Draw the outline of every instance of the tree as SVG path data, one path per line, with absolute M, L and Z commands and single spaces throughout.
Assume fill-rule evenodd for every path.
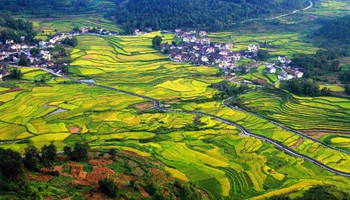
M 266 61 L 270 56 L 269 52 L 267 50 L 263 50 L 259 49 L 257 53 L 258 59 L 264 61 Z
M 124 28 L 125 34 L 132 34 L 132 26 L 131 28 L 130 22 L 127 22 Z
M 15 79 L 21 79 L 23 75 L 21 71 L 22 70 L 20 70 L 17 68 L 12 68 L 10 69 L 10 73 L 9 77 Z
M 78 142 L 76 143 L 75 144 L 74 149 L 71 154 L 70 158 L 73 160 L 81 160 L 88 159 L 88 155 L 89 145 L 85 142 Z
M 345 87 L 345 92 L 343 93 L 350 95 L 350 86 L 348 83 Z
M 27 66 L 29 63 L 27 59 L 24 55 L 21 55 L 19 59 L 18 64 L 20 66 Z
M 39 54 L 39 49 L 37 48 L 34 48 L 30 49 L 30 54 L 34 56 L 38 54 Z
M 44 145 L 41 149 L 42 157 L 44 159 L 50 160 L 54 160 L 56 155 L 56 151 L 57 151 L 56 147 L 52 141 L 51 144 L 47 146 L 48 145 Z
M 119 196 L 118 191 L 119 190 L 117 186 L 113 180 L 111 179 L 105 178 L 101 180 L 99 180 L 98 185 L 99 185 L 98 189 L 103 193 L 110 197 L 115 198 Z
M 349 84 L 350 82 L 350 71 L 345 71 L 341 73 L 338 78 L 339 78 L 340 81 L 344 83 Z
M 4 179 L 17 180 L 23 179 L 24 170 L 24 166 L 22 162 L 21 161 L 21 155 L 17 152 L 14 151 L 10 149 L 6 149 L 0 148 L 0 174 Z
M 71 156 L 72 152 L 72 148 L 68 146 L 66 146 L 63 148 L 64 154 L 66 154 L 69 158 Z
M 217 32 L 223 30 L 223 23 L 221 21 L 217 20 L 216 19 L 214 23 L 210 28 L 210 30 Z
M 114 148 L 109 149 L 109 152 L 108 152 L 110 155 L 112 159 L 116 159 L 115 158 L 117 154 L 117 150 Z
M 34 157 L 39 157 L 38 149 L 33 145 L 31 145 L 27 146 L 24 150 L 25 150 L 25 156 L 28 161 L 29 161 Z
M 161 44 L 162 40 L 162 38 L 161 37 L 157 35 L 158 36 L 155 36 L 152 40 L 152 45 L 155 49 L 156 48 Z

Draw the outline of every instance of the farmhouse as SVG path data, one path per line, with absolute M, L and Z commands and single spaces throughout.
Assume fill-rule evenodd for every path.
M 271 74 L 275 74 L 276 72 L 276 68 L 272 66 L 267 68 L 266 67 L 266 72 Z
M 249 44 L 248 47 L 248 51 L 252 52 L 256 52 L 260 49 L 260 45 L 258 44 Z
M 89 27 L 85 26 L 83 26 L 82 29 L 81 33 L 84 34 L 88 33 L 89 31 Z
M 286 56 L 278 56 L 278 61 L 283 64 L 285 64 L 287 60 Z
M 296 73 L 295 74 L 296 78 L 302 78 L 303 76 L 303 72 L 302 72 L 298 70 L 294 72 Z

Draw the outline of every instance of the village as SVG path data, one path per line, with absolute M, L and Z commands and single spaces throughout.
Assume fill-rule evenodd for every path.
M 235 72 L 241 72 L 243 67 L 234 65 L 241 59 L 250 59 L 255 63 L 258 58 L 258 52 L 260 48 L 260 44 L 248 44 L 247 50 L 231 51 L 234 46 L 232 43 L 221 43 L 211 42 L 206 31 L 186 30 L 176 29 L 172 32 L 175 34 L 175 40 L 181 42 L 172 42 L 172 44 L 164 43 L 160 45 L 159 50 L 168 56 L 173 62 L 186 62 L 196 66 L 214 66 L 225 70 L 225 75 L 235 76 Z M 265 63 L 266 67 L 265 72 L 271 74 L 276 74 L 277 72 L 276 68 L 281 69 L 281 73 L 277 76 L 279 80 L 289 80 L 293 78 L 303 78 L 303 73 L 301 68 L 291 68 L 289 65 L 292 61 L 285 56 L 279 56 L 273 63 Z M 247 73 L 252 67 L 247 67 Z M 260 65 L 253 65 L 253 67 L 257 67 Z
M 232 43 L 223 43 L 211 42 L 206 31 L 186 30 L 177 29 L 168 32 L 172 32 L 179 43 L 173 42 L 172 44 L 164 43 L 159 46 L 159 50 L 168 56 L 173 62 L 186 62 L 196 66 L 214 66 L 225 70 L 225 75 L 229 75 L 235 77 L 235 72 L 241 72 L 243 67 L 234 65 L 241 59 L 251 59 L 253 63 L 258 57 L 258 52 L 260 48 L 260 44 L 249 44 L 247 50 L 231 51 L 234 46 Z M 20 43 L 16 43 L 12 40 L 7 40 L 4 44 L 0 43 L 0 82 L 2 77 L 10 74 L 9 70 L 6 66 L 19 66 L 21 58 L 26 60 L 28 67 L 45 68 L 59 74 L 63 74 L 63 68 L 69 64 L 55 61 L 50 51 L 57 45 L 61 44 L 65 38 L 70 38 L 83 34 L 87 34 L 103 36 L 108 35 L 117 35 L 118 33 L 109 31 L 99 27 L 91 29 L 87 26 L 83 26 L 80 30 L 77 30 L 66 33 L 58 33 L 54 35 L 46 41 L 27 42 L 23 36 Z M 291 60 L 283 56 L 279 56 L 273 63 L 266 63 L 266 68 L 265 72 L 271 74 L 276 74 L 278 68 L 282 70 L 278 76 L 278 80 L 289 80 L 293 78 L 302 78 L 303 74 L 302 69 L 289 67 Z M 146 33 L 135 29 L 133 35 L 140 35 Z M 253 67 L 246 67 L 246 73 L 251 69 L 260 65 L 253 65 Z
M 58 74 L 63 74 L 63 68 L 68 65 L 68 63 L 62 62 L 57 62 L 52 54 L 52 50 L 58 45 L 62 44 L 62 41 L 67 38 L 71 39 L 76 36 L 84 34 L 97 35 L 101 36 L 106 35 L 117 35 L 117 32 L 109 31 L 99 27 L 97 28 L 89 28 L 88 26 L 84 26 L 79 30 L 71 31 L 67 33 L 57 33 L 49 38 L 47 41 L 40 40 L 36 42 L 30 41 L 32 42 L 27 41 L 23 35 L 21 38 L 21 42 L 17 43 L 10 39 L 6 40 L 5 43 L 0 42 L 0 82 L 2 81 L 3 77 L 8 76 L 10 73 L 8 66 L 12 67 L 21 66 L 20 60 L 22 59 L 26 60 L 25 66 L 36 68 L 44 68 Z

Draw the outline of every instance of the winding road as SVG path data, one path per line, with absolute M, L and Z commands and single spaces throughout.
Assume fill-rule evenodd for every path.
M 309 9 L 313 7 L 313 2 L 311 1 L 309 1 L 310 5 L 300 10 L 295 10 L 290 13 L 285 14 L 274 17 L 268 18 L 260 18 L 250 19 L 239 22 L 240 24 L 252 21 L 256 21 L 263 20 L 267 21 L 281 18 L 287 16 L 292 15 L 301 11 L 304 11 Z M 235 24 L 237 23 L 232 23 Z
M 195 111 L 179 110 L 175 110 L 163 108 L 160 101 L 156 99 L 138 94 L 119 89 L 114 88 L 93 83 L 86 83 L 82 81 L 74 79 L 70 77 L 55 73 L 50 70 L 44 69 L 46 71 L 56 76 L 68 79 L 74 82 L 79 83 L 85 84 L 103 89 L 125 94 L 144 99 L 144 100 L 153 101 L 155 108 L 162 112 L 175 113 L 192 114 L 202 116 L 207 116 L 226 124 L 235 126 L 242 130 L 242 134 L 244 135 L 253 137 L 271 144 L 280 149 L 291 155 L 299 157 L 309 161 L 323 168 L 324 169 L 345 177 L 350 177 L 350 173 L 341 171 L 328 166 L 310 157 L 297 152 L 284 145 L 279 142 L 264 136 L 258 135 L 251 132 L 243 126 L 237 123 L 217 116 L 207 113 Z
M 345 150 L 334 147 L 327 144 L 323 142 L 306 135 L 296 130 L 282 125 L 274 121 L 266 119 L 271 123 L 275 125 L 275 126 L 285 130 L 288 131 L 292 132 L 300 136 L 300 137 L 309 139 L 313 141 L 314 142 L 318 143 L 323 146 L 343 153 L 350 155 L 350 152 Z M 222 103 L 225 106 L 234 110 L 240 111 L 257 117 L 263 119 L 265 119 L 265 118 L 261 116 L 254 113 L 249 112 L 240 108 L 229 105 L 229 101 L 235 97 L 230 97 L 230 98 L 223 100 Z

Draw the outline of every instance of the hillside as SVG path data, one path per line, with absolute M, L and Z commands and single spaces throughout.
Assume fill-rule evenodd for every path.
M 31 22 L 25 21 L 21 19 L 16 20 L 12 18 L 9 14 L 5 13 L 0 13 L 0 27 L 2 27 L 0 34 L 0 42 L 4 43 L 7 39 L 11 39 L 15 41 L 15 42 L 19 42 L 20 40 L 20 36 L 25 36 L 26 40 L 30 41 L 34 38 L 35 34 L 33 30 L 33 25 Z
M 341 18 L 331 20 L 325 23 L 321 28 L 316 31 L 315 35 L 318 36 L 322 37 L 326 39 L 332 39 L 339 40 L 350 39 L 350 15 L 348 15 Z
M 10 1 L 0 1 L 0 10 L 4 10 L 9 11 L 13 14 L 22 14 L 20 15 L 27 14 L 37 16 L 45 16 L 47 17 L 51 15 L 64 14 L 74 15 L 84 13 L 94 13 L 103 11 L 104 12 L 111 11 L 109 10 L 114 9 L 113 2 L 106 0 L 88 0 L 90 1 L 82 0 L 69 0 L 55 1 L 33 0 L 14 0 Z
M 227 0 L 223 1 L 215 0 L 210 1 L 204 0 L 169 0 L 165 1 L 161 0 L 130 0 L 124 7 L 117 12 L 116 17 L 119 23 L 124 24 L 125 27 L 140 28 L 151 27 L 156 30 L 161 29 L 172 29 L 182 27 L 187 27 L 208 28 L 214 31 L 219 31 L 228 27 L 233 23 L 245 19 L 256 18 L 265 15 L 272 16 L 278 13 L 284 13 L 293 10 L 302 8 L 306 2 L 302 0 L 283 0 L 279 1 L 275 0 L 271 1 L 267 0 L 261 0 L 257 1 L 249 0 L 244 1 L 238 0 Z M 120 5 L 121 0 L 115 2 Z

